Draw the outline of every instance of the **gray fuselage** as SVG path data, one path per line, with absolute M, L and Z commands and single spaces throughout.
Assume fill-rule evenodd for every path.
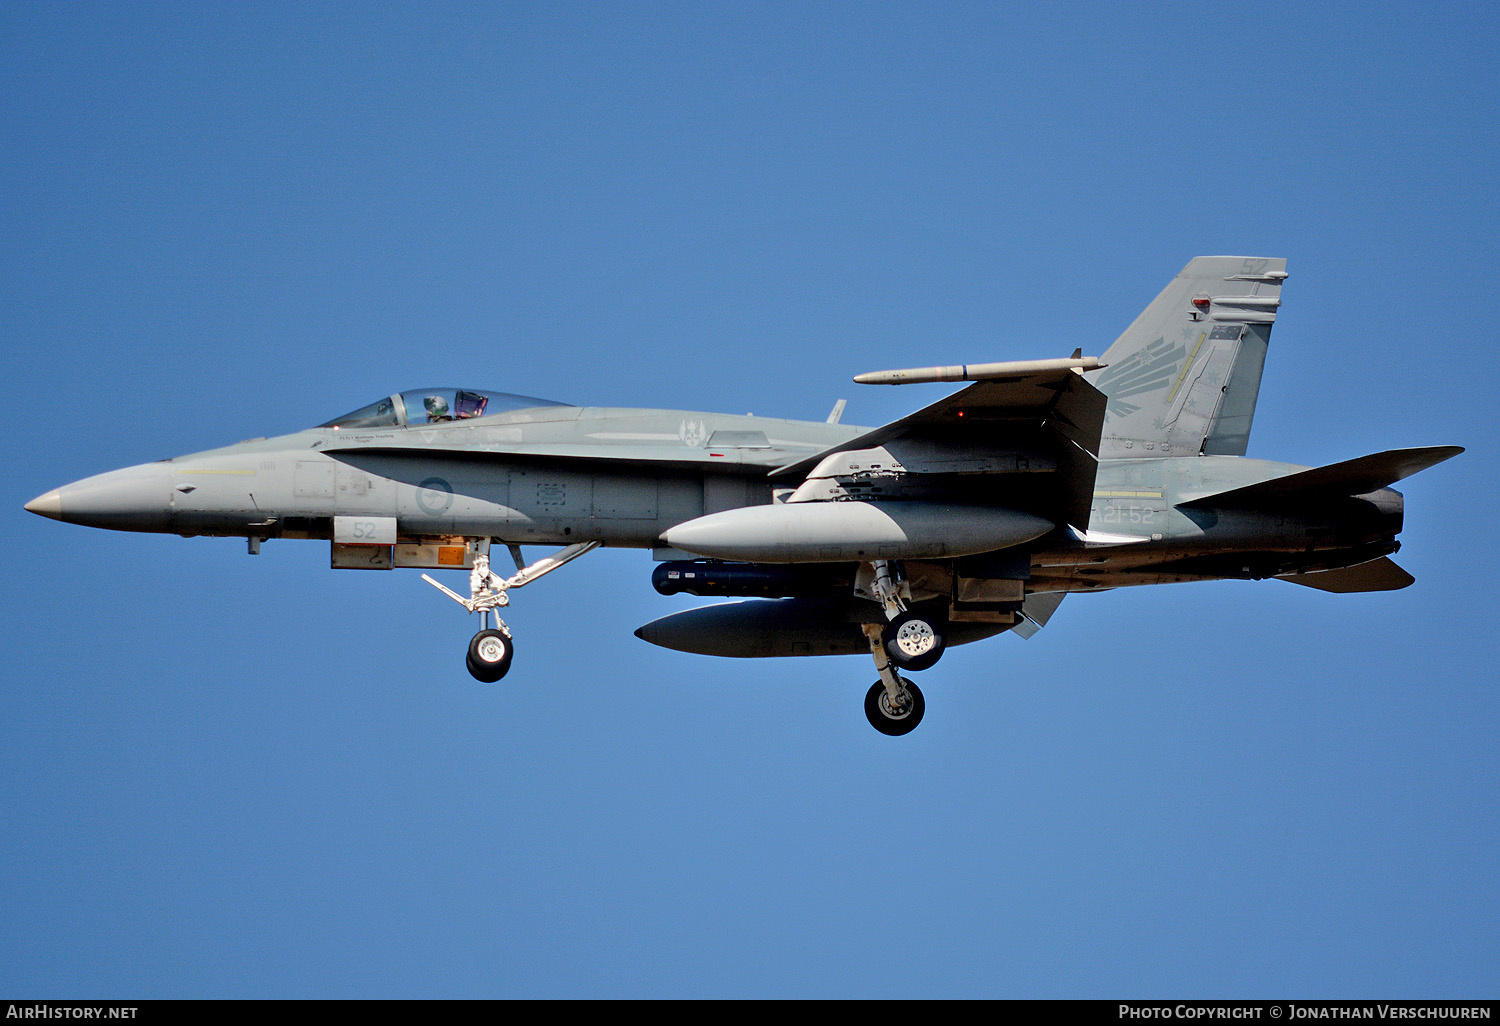
M 402 538 L 483 537 L 518 544 L 562 544 L 593 540 L 612 546 L 660 549 L 666 530 L 709 513 L 776 502 L 779 489 L 798 483 L 773 479 L 771 471 L 847 441 L 867 430 L 856 426 L 685 411 L 548 406 L 512 411 L 469 421 L 382 428 L 317 428 L 113 471 L 66 486 L 55 493 L 58 519 L 113 529 L 262 538 L 331 538 L 333 517 L 394 517 Z M 1296 465 L 1228 456 L 1104 460 L 1099 463 L 1088 525 L 1061 525 L 1031 548 L 1031 590 L 1069 591 L 1215 577 L 1270 576 L 1293 568 L 1344 565 L 1336 553 L 1362 554 L 1393 539 L 1402 524 L 1400 494 L 1388 489 L 1330 506 L 1314 516 L 1235 510 L 1180 509 L 1178 503 L 1300 471 Z

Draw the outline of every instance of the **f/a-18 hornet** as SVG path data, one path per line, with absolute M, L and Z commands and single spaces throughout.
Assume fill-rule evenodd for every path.
M 401 391 L 311 429 L 105 473 L 47 492 L 25 507 L 48 518 L 115 530 L 246 537 L 251 554 L 270 538 L 325 539 L 335 569 L 468 569 L 467 595 L 422 576 L 482 621 L 468 648 L 467 668 L 478 681 L 497 682 L 512 665 L 513 635 L 498 613 L 514 590 L 603 544 L 653 550 L 657 592 L 738 599 L 667 615 L 635 631 L 644 641 L 687 652 L 740 658 L 870 653 L 879 677 L 865 698 L 867 718 L 883 734 L 907 734 L 924 716 L 924 695 L 904 673 L 930 668 L 948 647 L 1011 631 L 1030 639 L 1069 594 L 1171 582 L 1274 578 L 1334 593 L 1404 588 L 1414 579 L 1391 560 L 1403 522 L 1403 496 L 1389 485 L 1462 452 L 1457 445 L 1393 450 L 1313 469 L 1244 457 L 1285 272 L 1285 259 L 1200 256 L 1189 263 L 1103 355 L 885 371 L 858 375 L 859 384 L 970 383 L 904 418 L 874 429 L 841 425 L 842 399 L 824 423 L 668 410 L 582 407 L 466 387 Z M 560 550 L 527 564 L 521 545 L 558 545 Z M 508 577 L 491 562 L 498 542 L 515 561 Z

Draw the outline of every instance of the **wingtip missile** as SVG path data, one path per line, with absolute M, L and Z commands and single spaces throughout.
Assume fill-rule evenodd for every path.
M 860 384 L 886 384 L 895 385 L 913 383 L 977 381 L 1022 376 L 1060 370 L 1074 370 L 1080 372 L 1099 369 L 1104 366 L 1100 358 L 1075 356 L 1068 358 L 927 367 L 869 372 L 854 376 L 853 381 Z

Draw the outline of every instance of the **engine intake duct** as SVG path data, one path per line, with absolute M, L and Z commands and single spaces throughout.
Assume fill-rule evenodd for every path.
M 842 565 L 783 565 L 711 561 L 673 561 L 659 564 L 652 573 L 652 586 L 662 595 L 688 594 L 709 597 L 756 597 L 767 598 L 819 596 L 851 591 L 853 585 L 854 567 Z

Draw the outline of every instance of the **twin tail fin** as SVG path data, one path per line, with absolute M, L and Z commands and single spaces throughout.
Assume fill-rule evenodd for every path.
M 1099 457 L 1116 458 L 1245 454 L 1271 331 L 1279 304 L 1286 263 L 1282 258 L 1209 256 L 1193 258 L 1102 356 L 1104 367 L 1085 376 L 1109 398 Z

